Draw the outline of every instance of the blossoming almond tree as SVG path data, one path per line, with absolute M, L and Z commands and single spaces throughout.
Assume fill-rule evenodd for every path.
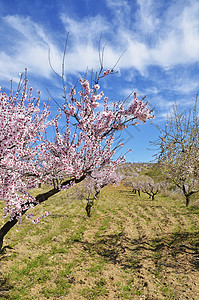
M 121 142 L 114 145 L 115 133 L 124 129 L 130 126 L 138 124 L 138 119 L 144 123 L 153 117 L 146 103 L 142 100 L 138 100 L 135 93 L 131 103 L 126 107 L 122 104 L 115 104 L 109 105 L 108 97 L 105 97 L 98 83 L 100 76 L 98 76 L 98 81 L 93 83 L 85 78 L 79 79 L 80 89 L 72 87 L 68 94 L 65 91 L 64 96 L 65 102 L 59 111 L 57 116 L 51 122 L 47 122 L 47 118 L 49 114 L 49 109 L 46 105 L 40 113 L 40 109 L 39 96 L 34 105 L 34 102 L 31 93 L 27 96 L 27 81 L 26 79 L 21 99 L 18 92 L 15 96 L 11 90 L 11 95 L 2 94 L 0 111 L 1 133 L 0 145 L 1 151 L 1 197 L 5 202 L 5 206 L 4 211 L 5 215 L 9 215 L 9 219 L 0 230 L 0 247 L 3 242 L 3 238 L 7 233 L 30 208 L 45 201 L 50 197 L 63 189 L 67 189 L 80 182 L 101 168 L 106 166 L 113 169 L 118 162 L 112 160 L 115 149 L 122 146 Z M 50 182 L 55 184 L 48 192 L 37 195 L 34 199 L 28 192 L 29 189 L 34 187 L 36 182 Z M 55 138 L 53 142 L 47 141 L 43 137 L 46 127 L 52 125 L 55 126 Z M 65 129 L 63 134 L 59 129 L 59 120 L 65 115 Z M 106 76 L 112 72 L 109 70 L 103 72 L 102 78 Z M 103 110 L 98 109 L 99 102 L 103 102 Z M 32 221 L 37 223 L 38 219 Z

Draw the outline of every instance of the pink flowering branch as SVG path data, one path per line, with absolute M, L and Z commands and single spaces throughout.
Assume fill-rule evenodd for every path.
M 47 149 L 43 149 L 42 157 L 45 157 L 43 166 L 46 170 L 45 176 L 49 175 L 49 181 L 51 177 L 60 181 L 67 177 L 80 177 L 100 167 L 105 166 L 110 164 L 114 164 L 111 159 L 117 148 L 122 146 L 121 142 L 114 146 L 116 132 L 133 125 L 137 125 L 139 120 L 144 123 L 149 119 L 153 118 L 150 111 L 147 106 L 142 100 L 138 100 L 135 93 L 131 104 L 126 108 L 122 105 L 117 106 L 108 104 L 108 99 L 100 89 L 99 83 L 90 87 L 90 82 L 84 78 L 79 80 L 80 86 L 80 91 L 72 88 L 67 98 L 67 103 L 63 104 L 62 111 L 65 116 L 65 132 L 61 135 L 58 125 L 58 119 L 55 123 L 56 132 L 55 141 L 46 143 Z M 96 109 L 103 100 L 104 109 L 101 111 Z M 70 125 L 74 123 L 74 118 L 76 121 L 73 130 Z M 73 95 L 77 95 L 75 99 Z
M 42 171 L 37 159 L 39 145 L 44 143 L 44 135 L 46 128 L 52 124 L 52 122 L 47 121 L 49 114 L 49 108 L 45 103 L 43 110 L 40 111 L 40 93 L 38 93 L 38 97 L 33 99 L 32 94 L 32 88 L 28 90 L 27 85 L 28 81 L 25 73 L 24 85 L 20 96 L 19 91 L 14 95 L 12 88 L 9 96 L 4 93 L 0 93 L 0 188 L 0 198 L 5 202 L 4 217 L 9 216 L 10 220 L 17 215 L 17 219 L 20 221 L 23 204 L 26 203 L 26 208 L 29 207 L 28 202 L 32 203 L 35 199 L 28 192 L 28 190 L 35 187 Z

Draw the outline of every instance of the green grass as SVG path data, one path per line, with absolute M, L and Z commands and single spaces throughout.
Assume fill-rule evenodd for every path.
M 86 201 L 81 201 L 70 196 L 68 191 L 58 194 L 33 210 L 34 216 L 41 216 L 45 210 L 52 211 L 52 216 L 42 219 L 40 223 L 33 225 L 30 220 L 24 219 L 21 226 L 16 225 L 5 238 L 3 250 L 1 254 L 0 298 L 5 299 L 111 299 L 142 299 L 179 299 L 184 297 L 184 289 L 189 299 L 197 299 L 197 285 L 192 285 L 191 289 L 185 284 L 197 282 L 199 267 L 197 258 L 199 253 L 199 209 L 196 198 L 187 209 L 185 205 L 184 198 L 180 196 L 176 197 L 158 195 L 153 202 L 143 193 L 140 197 L 132 194 L 129 189 L 121 185 L 120 187 L 105 187 L 96 202 L 90 218 L 86 217 L 85 207 Z M 34 194 L 41 193 L 43 189 L 37 189 Z M 175 288 L 171 285 L 175 281 Z
M 97 297 L 102 296 L 108 295 L 108 291 L 105 287 L 106 283 L 105 279 L 101 279 L 97 281 L 96 280 L 92 287 L 87 287 L 83 289 L 80 291 L 80 295 L 84 296 L 87 299 L 97 299 Z

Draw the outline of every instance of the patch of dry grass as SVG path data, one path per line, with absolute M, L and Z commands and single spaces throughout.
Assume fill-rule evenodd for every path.
M 159 196 L 153 201 L 149 200 L 146 195 L 136 196 L 128 189 L 122 185 L 118 187 L 108 186 L 102 190 L 100 197 L 93 210 L 91 218 L 87 218 L 85 210 L 86 201 L 79 201 L 72 196 L 71 191 L 61 192 L 34 209 L 34 214 L 39 216 L 46 210 L 52 211 L 52 215 L 43 219 L 36 225 L 31 224 L 29 220 L 25 219 L 21 226 L 15 226 L 5 238 L 4 248 L 1 254 L 0 295 L 2 299 L 149 299 L 198 299 L 199 289 L 199 210 L 196 198 L 190 207 L 186 209 L 183 197 L 172 198 L 168 196 Z M 40 193 L 41 189 L 33 192 Z

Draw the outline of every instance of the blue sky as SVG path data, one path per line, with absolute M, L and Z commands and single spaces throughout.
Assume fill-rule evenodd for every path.
M 103 42 L 107 42 L 104 58 L 104 68 L 111 68 L 125 49 L 126 51 L 116 67 L 118 74 L 108 78 L 102 83 L 105 94 L 116 101 L 126 98 L 130 92 L 136 91 L 139 99 L 146 95 L 151 108 L 155 107 L 154 111 L 156 116 L 154 122 L 162 126 L 175 101 L 184 109 L 188 109 L 193 105 L 196 95 L 199 90 L 199 1 L 195 0 L 99 0 L 34 0 L 30 1 L 20 0 L 0 0 L 0 86 L 9 88 L 9 80 L 18 81 L 18 74 L 27 67 L 30 84 L 35 90 L 41 89 L 43 101 L 49 96 L 46 90 L 48 88 L 53 97 L 61 104 L 61 83 L 49 67 L 48 52 L 50 48 L 52 65 L 56 71 L 60 73 L 62 56 L 65 41 L 68 31 L 70 35 L 67 50 L 65 70 L 67 77 L 67 83 L 71 84 L 84 73 L 87 67 L 99 70 L 98 48 L 100 36 Z M 146 149 L 150 148 L 149 141 L 157 138 L 158 132 L 155 127 L 149 123 L 126 130 L 123 135 L 125 145 L 123 151 L 129 148 L 134 150 L 127 155 L 127 161 L 148 161 L 152 159 L 153 152 Z M 52 110 L 55 111 L 55 103 L 51 100 Z

